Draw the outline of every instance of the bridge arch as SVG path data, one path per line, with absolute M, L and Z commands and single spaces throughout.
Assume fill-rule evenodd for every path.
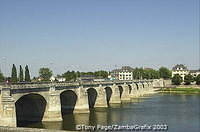
M 47 105 L 47 101 L 46 100 L 42 95 L 34 93 L 29 93 L 31 94 L 27 94 L 20 97 L 15 103 L 16 112 L 17 126 L 24 126 L 24 123 L 38 122 L 42 121 L 45 111 Z
M 136 90 L 139 90 L 139 86 L 138 83 L 134 83 L 136 84 Z
M 133 87 L 130 85 L 128 85 L 129 91 L 129 93 L 130 95 Z
M 96 89 L 94 88 L 89 88 L 87 89 L 88 97 L 88 102 L 89 108 L 94 108 L 94 104 L 95 105 L 98 94 Z
M 124 91 L 122 86 L 118 85 L 120 86 L 118 86 L 120 94 L 120 99 L 122 97 L 123 91 Z
M 109 107 L 109 103 L 113 92 L 111 87 L 105 87 L 106 95 L 107 104 Z
M 76 93 L 72 90 L 64 90 L 66 91 L 62 91 L 60 94 L 61 110 L 62 117 L 67 114 L 73 113 L 77 100 L 78 97 Z

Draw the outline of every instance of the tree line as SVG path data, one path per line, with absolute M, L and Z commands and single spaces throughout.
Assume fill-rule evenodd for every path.
M 172 79 L 172 83 L 176 85 L 180 85 L 183 81 L 182 77 L 179 75 L 178 74 L 174 76 L 171 78 L 171 71 L 165 67 L 162 67 L 158 69 L 160 70 L 155 70 L 150 68 L 146 69 L 142 68 L 135 68 L 133 71 L 133 79 L 157 79 L 161 78 L 165 79 Z M 19 74 L 17 74 L 17 69 L 14 63 L 12 67 L 11 77 L 7 78 L 7 79 L 4 77 L 2 72 L 0 70 L 0 82 L 2 82 L 6 80 L 8 80 L 14 83 L 19 82 L 31 82 L 30 74 L 29 69 L 27 64 L 25 67 L 25 69 L 24 70 L 20 64 L 19 70 Z M 99 70 L 101 71 L 89 72 L 69 71 L 66 72 L 60 75 L 57 75 L 58 78 L 61 77 L 65 78 L 66 81 L 76 81 L 76 79 L 82 76 L 92 76 L 102 78 L 107 78 L 109 74 L 107 71 Z M 39 77 L 41 80 L 42 81 L 49 81 L 53 74 L 52 70 L 44 67 L 39 69 Z M 197 85 L 200 85 L 200 75 L 199 75 L 196 77 L 194 77 L 190 74 L 189 74 L 185 76 L 184 80 L 184 84 L 188 85 L 195 81 Z M 34 77 L 33 80 L 38 81 L 38 77 Z
M 81 76 L 86 75 L 97 77 L 107 78 L 108 76 L 108 72 L 106 71 L 101 70 L 101 71 L 90 72 L 86 72 L 72 71 L 68 71 L 64 73 L 61 75 L 57 75 L 57 77 L 62 77 L 66 79 L 66 81 L 74 81 Z M 48 68 L 40 68 L 39 72 L 39 76 L 41 79 L 41 81 L 49 81 L 51 77 L 53 74 L 53 72 Z
M 171 77 L 171 71 L 168 69 L 164 67 L 160 67 L 162 68 L 159 68 L 159 70 L 155 70 L 150 68 L 146 69 L 142 68 L 135 68 L 133 71 L 133 78 L 136 79 L 160 79 L 158 78 L 170 79 Z

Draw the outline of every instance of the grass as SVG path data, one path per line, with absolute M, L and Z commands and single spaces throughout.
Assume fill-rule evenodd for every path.
M 159 90 L 162 92 L 167 92 L 180 93 L 200 93 L 200 89 L 198 88 L 166 88 Z

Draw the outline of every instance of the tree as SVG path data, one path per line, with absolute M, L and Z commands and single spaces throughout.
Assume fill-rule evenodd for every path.
M 19 78 L 19 82 L 23 82 L 24 80 L 23 70 L 21 64 L 20 67 Z
M 39 73 L 39 75 L 42 79 L 42 81 L 49 81 L 52 75 L 53 75 L 52 71 L 48 68 L 40 68 Z
M 11 76 L 11 82 L 17 82 L 17 73 L 16 66 L 13 64 Z
M 100 77 L 107 78 L 108 76 L 108 72 L 106 71 L 100 70 L 102 71 L 98 71 L 94 72 L 94 74 L 96 77 Z
M 75 81 L 77 77 L 77 73 L 74 71 L 68 71 L 63 74 L 62 75 L 66 80 L 67 81 Z
M 172 83 L 176 85 L 180 85 L 182 81 L 182 77 L 180 75 L 176 74 L 177 75 L 174 75 L 172 79 Z
M 199 85 L 200 85 L 200 74 L 196 77 L 195 81 L 196 79 L 196 84 Z
M 191 84 L 192 81 L 193 83 L 193 76 L 190 74 L 186 75 L 185 75 L 184 79 L 185 85 L 187 85 Z
M 135 68 L 133 71 L 133 78 L 136 79 L 140 79 L 144 78 L 144 72 L 143 68 Z
M 165 67 L 161 67 L 159 70 L 160 77 L 164 79 L 168 79 L 171 78 L 171 71 Z
M 25 82 L 30 82 L 31 81 L 30 76 L 28 65 L 26 65 L 25 68 Z
M 5 78 L 4 77 L 2 72 L 0 70 L 0 82 L 3 82 Z

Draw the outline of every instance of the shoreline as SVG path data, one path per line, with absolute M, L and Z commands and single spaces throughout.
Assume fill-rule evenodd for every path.
M 175 88 L 162 88 L 159 90 L 157 90 L 161 93 L 177 93 L 192 94 L 200 94 L 200 88 L 196 88 L 184 87 L 177 87 Z

